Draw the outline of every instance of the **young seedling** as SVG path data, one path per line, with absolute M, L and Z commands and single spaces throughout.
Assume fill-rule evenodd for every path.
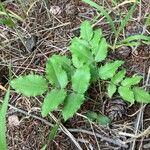
M 122 68 L 123 61 L 119 60 L 108 62 L 107 57 L 108 49 L 108 45 L 102 33 L 102 29 L 93 30 L 91 25 L 89 21 L 84 21 L 80 27 L 80 37 L 75 37 L 72 41 L 70 46 L 71 58 L 65 56 L 55 55 L 51 56 L 48 60 L 46 66 L 46 76 L 44 77 L 40 75 L 31 74 L 19 77 L 11 81 L 11 85 L 18 93 L 22 93 L 26 96 L 36 96 L 44 94 L 45 92 L 47 93 L 44 99 L 42 106 L 42 116 L 45 117 L 50 113 L 48 112 L 56 111 L 59 106 L 62 110 L 62 116 L 65 121 L 72 117 L 78 111 L 85 100 L 86 93 L 88 89 L 92 82 L 100 81 L 107 81 L 108 85 L 107 92 L 109 97 L 112 98 L 113 95 L 118 93 L 124 100 L 132 104 L 135 102 L 144 103 L 150 103 L 150 94 L 144 90 L 138 87 L 137 84 L 142 80 L 142 76 L 135 75 L 131 77 L 126 77 L 126 70 Z M 52 90 L 47 89 L 50 83 Z M 68 84 L 72 86 L 69 88 Z M 120 71 L 117 70 L 120 68 Z

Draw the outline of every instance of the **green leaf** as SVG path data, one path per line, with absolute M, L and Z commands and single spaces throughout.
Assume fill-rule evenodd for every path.
M 120 86 L 118 89 L 118 91 L 121 97 L 126 101 L 131 103 L 132 104 L 133 104 L 135 100 L 134 99 L 134 94 L 132 90 L 128 87 L 126 87 Z
M 14 27 L 15 26 L 14 22 L 10 19 L 0 19 L 0 24 L 5 25 L 7 25 L 9 27 Z
M 96 122 L 100 125 L 105 126 L 110 124 L 111 122 L 110 118 L 109 118 L 106 116 L 99 114 L 97 117 Z
M 70 118 L 73 117 L 73 116 L 79 109 L 83 103 L 84 101 L 84 95 L 82 94 L 77 94 L 73 93 L 69 95 L 66 100 L 64 104 L 63 115 L 63 117 L 65 121 Z
M 112 83 L 117 84 L 122 81 L 125 76 L 126 72 L 126 70 L 122 70 L 120 71 L 115 75 L 111 78 L 111 82 L 114 82 Z
M 45 79 L 42 77 L 43 76 L 30 74 L 25 76 L 20 76 L 17 78 L 12 80 L 11 83 L 12 88 L 13 88 L 19 93 L 21 93 L 25 95 L 26 96 L 35 96 L 42 95 L 48 88 L 48 84 L 46 80 L 47 79 Z
M 104 7 L 97 4 L 91 0 L 81 0 L 84 2 L 90 5 L 90 6 L 95 8 L 99 11 L 106 17 L 108 22 L 112 29 L 115 34 L 116 34 L 116 31 L 114 23 L 111 17 L 108 12 L 104 9 Z
M 89 85 L 90 79 L 90 70 L 88 66 L 83 66 L 80 68 L 76 69 L 76 71 L 73 76 L 72 79 L 72 89 L 77 92 L 82 94 L 83 93 L 87 90 Z
M 146 26 L 150 26 L 150 14 L 149 14 L 146 20 L 145 24 Z
M 78 68 L 82 67 L 84 63 L 78 59 L 75 55 L 72 55 L 72 60 L 74 67 Z
M 76 37 L 75 38 L 80 46 L 81 45 L 82 45 L 86 47 L 86 48 L 90 48 L 89 42 L 83 39 Z
M 97 119 L 97 113 L 95 112 L 90 111 L 85 114 L 85 115 L 89 120 L 94 121 Z
M 71 63 L 71 60 L 65 56 L 57 55 L 53 55 L 51 58 L 55 60 L 55 61 L 59 63 L 59 64 L 66 72 L 69 77 L 71 77 L 74 71 L 74 69 Z
M 47 63 L 46 65 L 46 69 L 47 77 L 51 84 L 57 87 L 64 88 L 65 88 L 68 82 L 68 79 L 67 74 L 65 70 L 63 70 L 62 66 L 60 64 L 55 58 L 51 57 L 52 58 L 49 58 Z
M 98 30 L 94 31 L 94 33 L 93 37 L 90 42 L 90 44 L 92 48 L 92 52 L 93 54 L 97 54 L 98 49 L 99 47 L 100 41 L 102 37 L 102 30 L 100 29 L 96 29 Z
M 108 50 L 107 52 L 108 46 L 108 45 L 105 38 L 102 38 L 99 44 L 99 46 L 95 55 L 95 61 L 98 62 L 105 60 L 105 59 L 107 56 Z
M 3 150 L 7 150 L 7 146 L 6 133 L 6 115 L 8 107 L 9 98 L 10 94 L 10 87 L 7 91 L 7 92 L 4 99 L 3 103 L 1 107 L 0 114 L 0 149 Z
M 58 106 L 64 102 L 66 95 L 66 91 L 63 89 L 57 90 L 59 89 L 52 89 L 54 90 L 50 91 L 51 92 L 47 94 L 42 105 L 42 116 L 45 117 L 49 114 L 47 113 L 54 111 L 56 109 L 57 109 Z
M 115 92 L 116 92 L 117 88 L 115 84 L 111 83 L 107 85 L 109 86 L 107 88 L 108 94 L 108 95 L 111 99 L 112 97 Z
M 99 76 L 98 69 L 95 65 L 91 64 L 90 67 L 91 81 L 92 82 L 94 82 L 98 80 L 99 78 Z
M 133 90 L 135 98 L 136 101 L 140 103 L 150 103 L 150 94 L 146 91 L 138 87 L 134 87 Z
M 80 30 L 80 36 L 85 40 L 90 41 L 93 35 L 93 32 L 92 27 L 89 21 L 85 21 L 81 23 Z
M 106 80 L 114 76 L 116 71 L 117 71 L 117 69 L 125 62 L 121 61 L 117 60 L 118 61 L 115 61 L 111 63 L 107 63 L 103 66 L 99 68 L 99 77 L 102 79 Z
M 76 37 L 76 38 L 73 39 L 70 47 L 70 52 L 71 50 L 72 55 L 76 56 L 80 61 L 90 64 L 93 58 L 92 57 L 92 53 L 91 53 L 89 48 L 84 45 L 86 44 L 82 44 L 80 39 Z
M 134 76 L 130 78 L 125 78 L 121 83 L 122 86 L 130 86 L 138 84 L 142 79 L 144 77 L 140 76 L 134 75 L 136 76 Z

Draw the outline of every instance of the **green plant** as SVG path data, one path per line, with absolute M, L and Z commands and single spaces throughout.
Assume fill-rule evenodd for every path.
M 8 107 L 9 98 L 10 92 L 10 88 L 8 88 L 7 92 L 3 101 L 3 103 L 1 107 L 0 108 L 0 148 L 3 150 L 7 150 L 6 134 L 6 115 Z
M 94 31 L 93 30 L 89 21 L 85 21 L 81 24 L 80 31 L 80 37 L 75 37 L 72 41 L 70 46 L 70 50 L 72 58 L 71 59 L 65 56 L 55 55 L 51 56 L 48 60 L 46 66 L 46 79 L 39 75 L 30 74 L 25 76 L 21 76 L 11 81 L 11 85 L 17 92 L 22 93 L 27 96 L 37 96 L 42 94 L 47 91 L 47 95 L 45 96 L 44 101 L 42 105 L 42 116 L 45 117 L 47 116 L 49 112 L 56 110 L 58 106 L 62 106 L 62 115 L 65 121 L 66 120 L 72 117 L 79 109 L 85 100 L 86 93 L 88 89 L 92 82 L 106 82 L 107 84 L 108 96 L 111 98 L 115 93 L 119 93 L 124 100 L 133 104 L 135 102 L 146 103 L 150 103 L 150 94 L 144 90 L 136 86 L 140 82 L 142 78 L 141 76 L 135 75 L 131 77 L 126 77 L 126 73 L 125 69 L 121 69 L 124 62 L 120 60 L 110 61 L 110 63 L 107 59 L 108 45 L 105 38 L 103 36 L 101 28 Z M 51 85 L 52 89 L 49 91 L 48 87 L 48 83 L 52 84 Z M 72 87 L 68 86 L 68 84 Z
M 132 1 L 130 2 L 133 3 L 134 3 L 131 7 L 127 14 L 126 15 L 122 20 L 121 18 L 120 25 L 117 26 L 119 27 L 116 27 L 114 22 L 112 18 L 109 14 L 106 8 L 102 6 L 99 5 L 91 0 L 81 0 L 84 2 L 97 9 L 97 11 L 101 13 L 101 15 L 105 16 L 108 22 L 108 23 L 110 26 L 114 35 L 115 39 L 113 43 L 114 44 L 110 44 L 109 47 L 114 50 L 117 48 L 124 46 L 138 46 L 142 43 L 149 45 L 150 43 L 150 37 L 142 34 L 135 35 L 128 37 L 124 39 L 119 39 L 120 34 L 123 30 L 124 28 L 128 23 L 132 15 L 133 14 L 138 3 L 138 0 Z M 146 21 L 145 25 L 148 26 L 150 21 L 149 16 L 148 17 Z
M 90 120 L 97 123 L 98 124 L 104 126 L 109 125 L 111 122 L 111 120 L 106 116 L 99 113 L 94 112 L 90 111 L 86 113 L 85 116 Z
M 14 27 L 15 25 L 15 20 L 13 19 L 17 19 L 19 21 L 23 22 L 23 19 L 21 17 L 9 10 L 5 10 L 7 9 L 4 7 L 2 2 L 1 1 L 1 0 L 0 1 L 0 15 L 4 17 L 0 19 L 0 24 L 5 25 L 9 27 Z

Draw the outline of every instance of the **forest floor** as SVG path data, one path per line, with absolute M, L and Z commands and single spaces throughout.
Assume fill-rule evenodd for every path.
M 6 89 L 8 86 L 8 67 L 10 62 L 12 65 L 12 69 L 13 77 L 34 72 L 32 73 L 45 74 L 45 65 L 47 58 L 54 54 L 69 55 L 68 47 L 72 38 L 79 35 L 79 28 L 82 21 L 87 20 L 92 21 L 99 14 L 95 9 L 84 3 L 80 0 L 47 0 L 47 5 L 44 1 L 32 1 L 28 0 L 22 5 L 17 0 L 13 1 L 6 0 L 4 3 L 5 7 L 24 19 L 23 22 L 17 21 L 15 29 L 0 25 L 0 85 Z M 48 145 L 47 150 L 74 150 L 78 149 L 71 139 L 73 137 L 83 150 L 127 150 L 125 149 L 137 150 L 150 149 L 150 112 L 150 105 L 145 105 L 135 104 L 131 106 L 122 101 L 121 97 L 117 97 L 112 100 L 102 98 L 105 92 L 104 90 L 100 91 L 99 85 L 94 84 L 88 91 L 89 100 L 84 103 L 81 109 L 74 117 L 63 124 L 67 131 L 59 130 L 54 140 Z M 9 104 L 9 108 L 7 116 L 7 133 L 9 150 L 40 150 L 47 141 L 48 136 L 58 114 L 53 113 L 53 117 L 42 118 L 40 111 L 42 101 L 42 97 L 33 97 L 31 98 L 20 95 L 14 92 L 12 92 Z M 143 44 L 136 47 L 128 47 L 124 46 L 109 52 L 109 59 L 116 60 L 114 59 L 124 60 L 128 75 L 139 74 L 145 77 L 141 86 L 147 87 L 147 90 L 150 90 L 150 45 Z M 146 17 L 150 12 L 150 0 L 140 0 L 140 1 L 132 17 L 123 31 L 121 36 L 126 37 L 131 35 L 142 34 Z M 117 25 L 120 21 L 127 13 L 132 3 L 128 1 L 114 1 L 117 5 L 110 0 L 94 0 L 99 4 L 109 11 L 114 21 Z M 111 125 L 103 127 L 96 124 L 88 122 L 83 116 L 87 111 L 93 111 L 102 113 L 108 116 L 112 119 Z M 99 15 L 99 17 L 94 28 L 102 28 L 105 37 L 110 43 L 114 38 L 109 25 L 105 17 Z M 1 103 L 5 93 L 4 89 L 0 89 L 0 97 Z M 150 28 L 147 28 L 143 33 L 150 36 Z M 72 136 L 71 137 L 68 133 L 69 131 Z

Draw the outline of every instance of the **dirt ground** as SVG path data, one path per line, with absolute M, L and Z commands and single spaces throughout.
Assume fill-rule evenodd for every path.
M 44 74 L 45 65 L 47 58 L 54 54 L 69 55 L 68 46 L 72 38 L 79 35 L 79 26 L 82 21 L 87 20 L 92 21 L 97 14 L 97 11 L 93 8 L 79 0 L 57 0 L 37 1 L 29 10 L 29 8 L 33 2 L 32 0 L 27 0 L 24 10 L 18 0 L 12 1 L 6 0 L 4 3 L 7 8 L 20 16 L 24 16 L 27 11 L 29 16 L 26 16 L 24 22 L 18 21 L 16 25 L 16 30 L 0 25 L 0 84 L 7 89 L 8 83 L 8 66 L 11 61 L 12 67 L 13 77 L 24 74 L 33 73 Z M 141 106 L 140 104 L 135 104 L 131 106 L 124 102 L 121 98 L 116 96 L 111 100 L 105 97 L 105 91 L 102 86 L 100 91 L 97 84 L 93 84 L 88 91 L 88 95 L 89 99 L 84 104 L 78 114 L 62 125 L 69 131 L 83 150 L 129 150 L 127 149 L 138 150 L 150 149 L 150 137 L 149 133 L 150 121 L 150 105 Z M 54 117 L 41 118 L 40 109 L 42 101 L 42 97 L 28 98 L 13 92 L 12 92 L 9 104 L 9 109 L 7 117 L 8 122 L 7 125 L 8 132 L 7 133 L 9 150 L 40 150 L 46 142 L 52 126 L 55 122 L 55 116 L 57 119 L 57 114 L 53 113 Z M 150 72 L 150 45 L 145 45 L 143 44 L 134 49 L 134 47 L 123 47 L 119 48 L 114 51 L 110 51 L 109 55 L 109 59 L 115 60 L 116 59 L 124 60 L 128 75 L 139 74 L 143 76 L 144 80 L 141 86 L 146 86 L 147 90 L 150 90 L 150 79 L 148 79 Z M 121 35 L 127 37 L 131 35 L 140 34 L 142 33 L 146 14 L 150 13 L 150 0 L 141 0 L 133 16 Z M 78 150 L 77 146 L 73 143 L 71 138 L 64 132 L 60 129 L 57 135 L 47 148 L 47 150 Z M 113 120 L 110 126 L 104 127 L 89 123 L 83 116 L 88 110 L 103 113 L 108 116 Z M 103 20 L 101 15 L 95 28 L 102 28 L 105 36 L 110 43 L 114 39 L 111 30 L 105 18 Z M 116 26 L 120 20 L 128 11 L 131 3 L 123 5 L 111 12 L 111 15 L 116 22 Z M 110 10 L 114 7 L 111 2 L 111 0 L 94 0 L 99 4 Z M 0 101 L 4 95 L 4 91 L 0 89 Z M 150 30 L 148 27 L 144 34 L 150 35 Z M 120 0 L 119 4 L 125 2 Z M 27 52 L 25 46 L 29 48 Z

